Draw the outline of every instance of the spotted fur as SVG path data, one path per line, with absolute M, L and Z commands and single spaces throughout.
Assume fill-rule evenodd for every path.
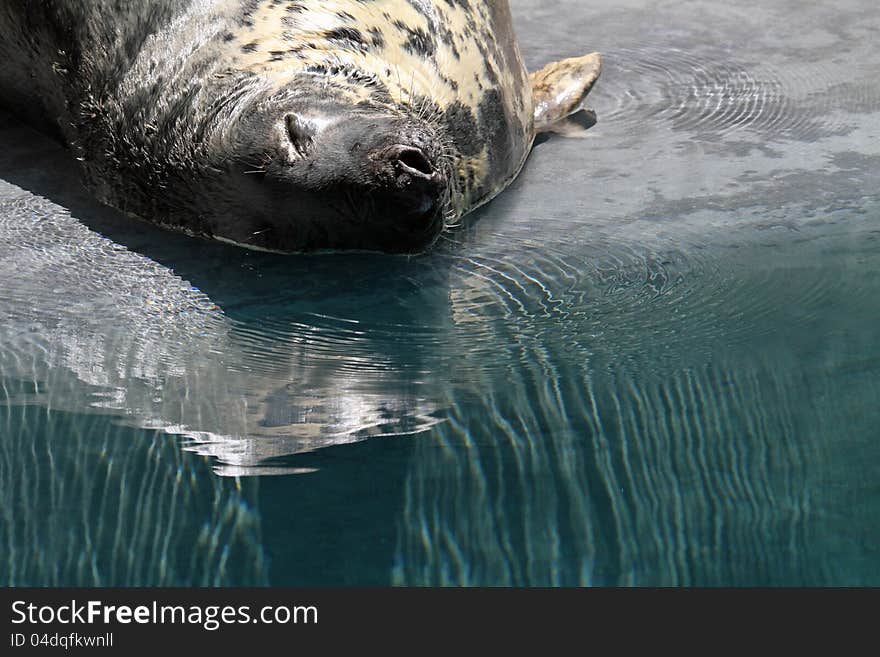
M 150 211 L 166 223 L 198 233 L 222 236 L 209 218 L 202 219 L 194 198 L 223 193 L 221 171 L 229 164 L 211 150 L 246 104 L 258 98 L 308 97 L 333 98 L 358 111 L 384 111 L 430 126 L 441 147 L 449 185 L 445 218 L 449 224 L 501 191 L 520 170 L 535 138 L 534 107 L 530 81 L 518 51 L 507 0 L 144 0 L 133 3 L 69 0 L 6 0 L 0 10 L 0 57 L 16 64 L 0 74 L 0 86 L 9 105 L 57 133 L 85 164 L 88 179 L 106 202 L 142 215 Z M 256 154 L 251 165 L 256 172 L 265 170 L 273 154 Z M 225 235 L 235 241 L 272 249 L 271 243 Z
M 280 89 L 299 71 L 310 71 L 354 104 L 388 105 L 442 125 L 452 144 L 458 183 L 452 216 L 456 218 L 498 193 L 521 168 L 533 139 L 533 106 L 528 78 L 516 44 L 507 2 L 484 2 L 476 0 L 272 0 L 255 4 L 245 16 L 231 43 L 237 47 L 236 66 L 272 79 Z

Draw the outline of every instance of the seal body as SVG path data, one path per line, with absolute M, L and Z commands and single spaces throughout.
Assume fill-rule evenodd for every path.
M 149 221 L 250 247 L 284 252 L 348 248 L 406 252 L 422 251 L 449 225 L 502 190 L 522 168 L 538 128 L 575 109 L 598 73 L 598 60 L 585 74 L 569 63 L 529 77 L 518 51 L 507 1 L 468 0 L 143 0 L 131 3 L 108 0 L 6 0 L 0 8 L 0 56 L 7 64 L 0 73 L 0 89 L 5 106 L 63 141 L 82 164 L 86 182 L 103 202 Z

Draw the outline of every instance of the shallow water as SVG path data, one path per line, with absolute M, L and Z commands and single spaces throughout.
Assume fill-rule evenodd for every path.
M 520 179 L 466 227 L 450 235 L 430 254 L 414 258 L 362 255 L 276 258 L 169 234 L 100 209 L 80 188 L 66 153 L 8 118 L 0 119 L 0 512 L 1 581 L 8 584 L 286 584 L 880 585 L 880 181 L 880 57 L 873 46 L 880 20 L 873 3 L 722 2 L 548 2 L 512 1 L 525 59 L 531 67 L 590 49 L 604 52 L 607 68 L 589 100 L 599 120 L 583 139 L 553 139 L 539 144 Z

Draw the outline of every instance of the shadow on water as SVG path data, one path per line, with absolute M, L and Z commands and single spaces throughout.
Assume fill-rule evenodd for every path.
M 473 225 L 425 257 L 404 258 L 364 255 L 277 258 L 166 233 L 99 208 L 79 189 L 72 166 L 57 148 L 10 123 L 3 123 L 0 195 L 0 367 L 3 377 L 0 543 L 13 583 L 530 584 L 877 584 L 879 546 L 876 427 L 880 421 L 880 291 L 879 96 L 869 88 L 878 64 L 862 32 L 874 9 L 854 0 L 832 11 L 783 0 L 745 10 L 720 3 L 598 3 L 587 16 L 576 0 L 547 4 L 524 0 L 514 6 L 530 64 L 580 52 L 583 35 L 593 33 L 608 65 L 594 96 L 598 122 L 585 140 L 552 139 L 538 146 L 523 175 Z M 772 18 L 779 30 L 754 29 Z
M 26 514 L 20 503 L 5 505 L 11 583 L 102 584 L 226 584 L 267 582 L 269 570 L 260 537 L 261 517 L 293 556 L 335 539 L 337 551 L 358 545 L 379 549 L 375 535 L 383 523 L 391 536 L 406 461 L 407 443 L 395 440 L 385 451 L 371 446 L 336 460 L 332 479 L 316 473 L 264 495 L 262 512 L 255 479 L 219 479 L 210 475 L 210 463 L 188 452 L 212 457 L 214 473 L 228 476 L 312 473 L 322 462 L 291 466 L 289 455 L 331 445 L 419 433 L 440 421 L 439 399 L 422 360 L 449 319 L 448 288 L 443 269 L 427 259 L 360 254 L 292 257 L 261 254 L 172 234 L 121 216 L 94 203 L 80 187 L 74 166 L 64 151 L 10 119 L 4 119 L 3 136 L 7 146 L 0 161 L 2 187 L 0 269 L 8 282 L 0 295 L 3 318 L 0 363 L 5 420 L 3 490 L 31 490 L 28 508 L 51 508 L 51 514 Z M 338 581 L 385 581 L 388 557 L 387 545 L 375 564 L 343 561 L 331 549 L 330 560 L 342 565 Z M 272 581 L 336 581 L 331 570 L 287 566 Z M 375 500 L 366 515 L 363 502 L 352 517 L 341 506 L 351 500 Z M 57 521 L 73 509 L 82 520 L 66 532 Z M 331 517 L 318 511 L 334 498 L 341 505 Z M 384 463 L 381 486 L 368 474 Z M 26 548 L 36 540 L 45 547 L 38 557 Z M 357 539 L 357 521 L 372 538 Z M 133 563 L 138 552 L 155 556 Z
M 23 338 L 48 324 L 65 334 L 53 346 L 65 352 L 57 357 L 85 384 L 113 389 L 85 394 L 110 396 L 99 405 L 125 412 L 144 424 L 182 433 L 230 467 L 220 473 L 238 474 L 268 458 L 276 461 L 287 453 L 374 436 L 413 433 L 437 422 L 431 383 L 422 377 L 421 353 L 430 347 L 449 320 L 446 272 L 437 260 L 367 254 L 288 256 L 255 253 L 168 233 L 100 207 L 87 197 L 66 154 L 25 130 L 7 127 L 6 134 L 25 136 L 21 144 L 12 143 L 0 165 L 0 176 L 37 196 L 11 190 L 3 222 L 7 240 L 3 265 L 10 271 L 40 273 L 11 290 L 9 313 L 20 322 L 17 337 Z M 25 143 L 37 143 L 48 150 L 34 163 L 36 152 Z M 88 270 L 68 271 L 71 262 L 89 262 Z

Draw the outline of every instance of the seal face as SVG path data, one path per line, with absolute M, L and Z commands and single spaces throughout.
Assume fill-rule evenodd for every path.
M 453 0 L 147 0 L 135 3 L 9 0 L 0 11 L 0 56 L 15 63 L 0 75 L 6 105 L 57 134 L 82 161 L 86 180 L 105 203 L 153 222 L 255 248 L 286 252 L 346 248 L 406 252 L 423 251 L 448 226 L 501 191 L 519 173 L 538 130 L 547 130 L 578 108 L 600 71 L 598 56 L 558 62 L 529 77 L 518 52 L 507 1 Z

